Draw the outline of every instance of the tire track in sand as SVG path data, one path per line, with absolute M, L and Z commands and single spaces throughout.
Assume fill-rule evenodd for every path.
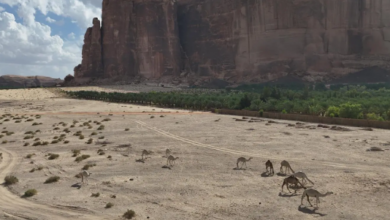
M 107 219 L 111 219 L 113 218 L 103 217 L 96 215 L 91 214 L 91 212 L 77 210 L 77 208 L 68 207 L 43 205 L 44 204 L 35 203 L 25 199 L 23 199 L 16 195 L 12 193 L 4 186 L 0 186 L 0 219 L 6 218 L 9 219 L 17 219 L 40 220 L 54 220 L 52 219 L 61 220 L 75 219 L 86 220 Z M 3 154 L 3 159 L 0 163 L 0 179 L 2 182 L 6 175 L 11 174 L 17 162 L 15 153 L 4 149 L 5 148 L 0 148 Z
M 285 160 L 285 157 L 278 157 L 273 155 L 265 154 L 267 153 L 258 154 L 241 151 L 218 147 L 211 145 L 205 144 L 178 136 L 158 128 L 153 127 L 142 121 L 135 120 L 136 123 L 153 131 L 167 137 L 186 143 L 190 144 L 194 146 L 205 148 L 231 154 L 242 156 L 247 156 L 257 158 L 267 159 L 280 160 Z M 367 166 L 336 163 L 323 161 L 310 161 L 302 159 L 298 159 L 288 158 L 288 161 L 293 161 L 303 163 L 316 163 L 314 164 L 344 169 L 351 169 L 363 171 L 370 171 L 377 170 L 375 171 L 381 170 L 385 172 L 389 172 L 390 170 L 389 168 L 385 167 L 372 166 L 368 165 Z

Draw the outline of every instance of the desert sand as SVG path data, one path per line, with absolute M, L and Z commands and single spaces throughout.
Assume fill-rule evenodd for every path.
M 0 162 L 0 181 L 7 175 L 15 175 L 19 180 L 18 184 L 0 187 L 0 219 L 119 219 L 127 209 L 135 210 L 136 219 L 180 220 L 187 219 L 248 219 L 252 220 L 269 219 L 389 219 L 390 214 L 389 205 L 390 169 L 388 165 L 390 138 L 389 131 L 377 129 L 370 131 L 349 127 L 352 131 L 335 131 L 308 123 L 301 127 L 287 126 L 294 121 L 260 120 L 252 123 L 234 120 L 239 116 L 218 115 L 206 112 L 192 112 L 181 110 L 94 101 L 67 99 L 45 89 L 0 90 L 0 113 L 18 117 L 25 116 L 20 123 L 8 116 L 1 120 L 0 131 L 14 132 L 14 134 L 0 138 L 0 153 L 4 154 Z M 285 176 L 278 174 L 281 160 L 288 160 L 295 171 L 304 171 L 314 184 L 306 183 L 306 187 L 315 189 L 323 193 L 330 191 L 335 193 L 321 199 L 318 210 L 309 206 L 305 198 L 304 205 L 300 206 L 303 189 L 298 188 L 296 194 L 280 189 Z M 76 176 L 86 164 L 96 164 L 87 171 L 92 173 L 87 183 L 82 184 Z M 172 155 L 179 158 L 172 167 L 166 168 L 165 151 L 168 147 L 172 151 Z M 243 169 L 236 169 L 236 159 L 242 156 L 247 158 L 253 157 Z M 276 175 L 268 176 L 265 172 L 265 163 L 269 158 L 273 163 Z M 78 163 L 72 155 L 72 150 L 80 150 L 82 155 L 91 155 L 86 159 Z M 27 189 L 36 189 L 38 194 L 29 198 L 21 198 Z M 67 145 L 63 141 L 51 144 L 54 137 L 66 134 Z M 141 153 L 144 149 L 153 151 L 149 158 L 141 162 Z M 60 181 L 44 185 L 45 180 L 52 176 L 60 176 Z M 50 143 L 45 146 L 32 146 L 36 138 Z M 374 146 L 386 149 L 381 152 L 365 151 Z M 26 131 L 37 131 L 32 139 L 26 139 Z M 58 154 L 59 158 L 48 161 L 48 153 Z M 85 138 L 81 139 L 73 134 L 80 130 Z M 113 208 L 105 209 L 108 202 L 113 204 Z M 100 193 L 99 197 L 91 197 L 92 193 Z M 104 125 L 104 130 L 98 130 L 99 125 Z M 104 155 L 96 153 L 100 148 Z M 135 87 L 126 91 L 137 91 Z M 71 133 L 63 132 L 67 127 Z M 33 154 L 30 159 L 25 157 L 29 154 Z M 95 89 L 107 91 L 103 87 Z M 314 205 L 316 199 L 310 198 Z M 86 143 L 92 137 L 92 143 Z

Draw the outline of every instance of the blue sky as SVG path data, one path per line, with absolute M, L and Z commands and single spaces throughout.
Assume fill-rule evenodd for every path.
M 73 74 L 73 68 L 81 62 L 81 50 L 83 41 L 83 37 L 87 27 L 91 26 L 93 17 L 101 17 L 101 0 L 57 0 L 53 1 L 41 0 L 0 0 L 0 75 L 41 75 L 62 78 L 68 74 Z

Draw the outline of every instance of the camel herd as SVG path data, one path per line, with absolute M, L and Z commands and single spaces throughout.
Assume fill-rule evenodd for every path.
M 288 161 L 284 160 L 281 162 L 280 173 L 280 174 L 284 174 L 286 175 L 290 170 L 292 174 L 284 179 L 283 181 L 282 188 L 282 193 L 285 185 L 286 187 L 291 194 L 291 192 L 289 186 L 290 185 L 294 185 L 295 187 L 294 189 L 296 194 L 296 191 L 298 184 L 303 188 L 305 189 L 302 195 L 301 200 L 301 205 L 303 205 L 303 201 L 306 196 L 308 203 L 312 206 L 313 206 L 310 201 L 308 197 L 312 197 L 316 198 L 316 205 L 317 209 L 320 202 L 319 198 L 322 197 L 333 194 L 333 192 L 328 192 L 324 194 L 321 193 L 314 189 L 309 189 L 304 186 L 303 183 L 307 181 L 314 185 L 314 182 L 311 181 L 304 172 L 300 171 L 296 172 L 292 169 Z M 244 164 L 247 168 L 246 162 L 250 161 L 253 158 L 251 157 L 247 159 L 243 157 L 241 157 L 237 159 L 237 169 L 241 169 Z M 269 160 L 265 163 L 266 167 L 266 173 L 268 173 L 268 175 L 274 175 L 274 171 L 272 162 Z M 242 163 L 241 168 L 239 168 L 239 163 Z M 300 182 L 298 178 L 300 178 L 302 182 Z M 283 169 L 284 167 L 284 171 L 283 173 Z

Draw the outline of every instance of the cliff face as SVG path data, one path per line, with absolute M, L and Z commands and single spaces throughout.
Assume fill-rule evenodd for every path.
M 297 75 L 304 79 L 311 81 L 328 79 L 359 71 L 368 67 L 377 66 L 390 71 L 390 1 L 386 0 L 181 0 L 177 2 L 173 0 L 103 0 L 103 23 L 101 31 L 102 44 L 86 40 L 83 50 L 83 63 L 75 69 L 75 78 L 83 76 L 102 76 L 100 70 L 104 69 L 103 73 L 104 77 L 141 75 L 147 78 L 157 78 L 168 75 L 179 76 L 182 71 L 186 71 L 197 77 L 216 78 L 234 82 L 261 82 L 268 81 L 288 75 Z M 95 24 L 94 20 L 94 28 L 87 30 L 86 38 L 90 35 L 94 36 Z M 101 53 L 98 52 L 99 45 L 103 46 Z

